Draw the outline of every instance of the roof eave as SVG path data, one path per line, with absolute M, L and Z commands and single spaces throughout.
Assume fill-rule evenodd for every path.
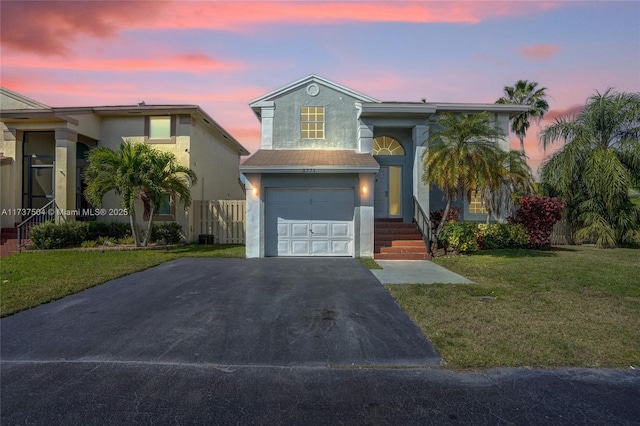
M 245 174 L 258 173 L 281 173 L 316 174 L 347 173 L 378 173 L 380 166 L 328 166 L 324 165 L 320 166 L 298 166 L 281 166 L 277 165 L 271 166 L 244 166 L 240 165 L 240 172 Z
M 299 87 L 311 82 L 316 82 L 348 95 L 357 99 L 362 102 L 380 102 L 380 101 L 367 95 L 348 88 L 314 74 L 311 74 L 290 84 L 270 92 L 264 95 L 249 101 L 249 105 L 253 108 L 257 106 L 260 102 L 269 101 L 281 95 L 296 89 Z

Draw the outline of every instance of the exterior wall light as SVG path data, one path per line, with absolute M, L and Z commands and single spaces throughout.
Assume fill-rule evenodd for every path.
M 368 191 L 368 187 L 366 185 L 362 185 L 361 187 L 361 191 L 362 195 L 366 195 Z

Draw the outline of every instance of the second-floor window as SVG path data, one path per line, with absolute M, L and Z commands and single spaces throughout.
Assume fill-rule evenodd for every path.
M 301 139 L 324 139 L 325 121 L 325 114 L 324 107 L 301 107 Z
M 171 116 L 153 116 L 149 118 L 149 139 L 167 139 L 171 138 Z

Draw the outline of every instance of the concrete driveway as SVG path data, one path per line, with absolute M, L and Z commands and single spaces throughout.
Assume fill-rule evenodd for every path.
M 34 424 L 38 425 L 233 424 L 378 425 L 417 424 L 636 424 L 640 416 L 640 375 L 638 370 L 568 370 L 564 371 L 502 370 L 461 374 L 438 368 L 439 355 L 374 277 L 354 259 L 179 259 L 1 320 L 0 404 L 2 425 Z

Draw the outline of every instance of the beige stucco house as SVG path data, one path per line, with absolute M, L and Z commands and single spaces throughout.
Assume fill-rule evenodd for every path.
M 54 200 L 60 213 L 68 220 L 86 219 L 86 214 L 92 207 L 84 200 L 82 173 L 87 164 L 86 155 L 89 149 L 97 145 L 116 149 L 123 139 L 149 144 L 160 150 L 174 153 L 180 163 L 193 169 L 199 179 L 192 189 L 192 200 L 236 200 L 245 198 L 244 187 L 240 180 L 239 169 L 240 156 L 249 154 L 247 150 L 212 118 L 197 105 L 136 105 L 81 107 L 50 107 L 4 88 L 0 88 L 0 121 L 2 128 L 2 138 L 0 142 L 0 171 L 1 183 L 0 206 L 2 227 L 13 227 L 25 218 L 28 213 Z M 156 218 L 161 221 L 176 221 L 182 225 L 190 240 L 198 239 L 192 214 L 170 201 Z M 121 199 L 114 193 L 109 193 L 104 199 L 103 207 L 108 213 L 98 215 L 97 220 L 110 221 L 127 221 L 129 217 L 117 214 Z

